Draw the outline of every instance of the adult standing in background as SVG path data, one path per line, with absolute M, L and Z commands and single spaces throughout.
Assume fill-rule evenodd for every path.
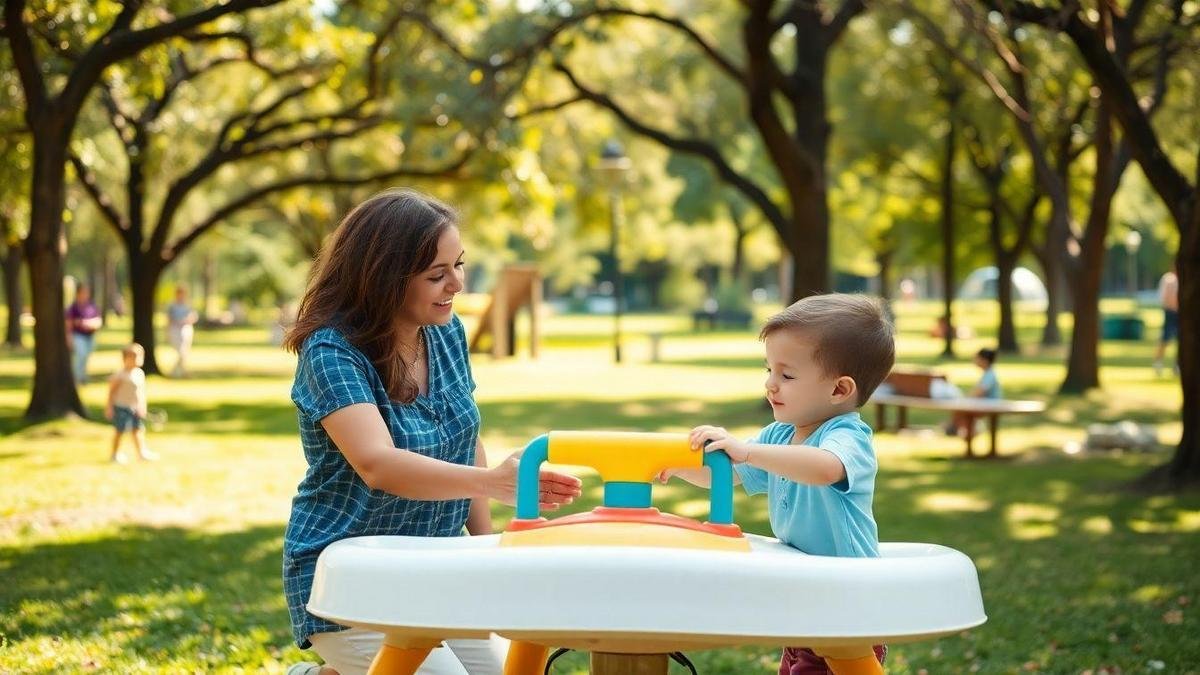
M 1168 343 L 1177 339 L 1179 327 L 1178 301 L 1179 283 L 1174 262 L 1170 269 L 1161 277 L 1158 288 L 1160 302 L 1163 309 L 1163 326 L 1159 343 L 1156 350 L 1154 365 L 1156 375 L 1161 375 L 1163 360 Z M 1176 354 L 1176 364 L 1178 361 L 1178 354 Z
M 74 379 L 77 384 L 85 384 L 87 380 L 87 362 L 95 346 L 95 333 L 103 325 L 103 319 L 97 307 L 92 301 L 90 288 L 83 283 L 76 288 L 75 299 L 65 312 L 68 345 L 72 353 L 72 370 Z
M 168 342 L 177 353 L 177 359 L 171 373 L 171 377 L 187 377 L 186 363 L 192 345 L 194 334 L 194 325 L 198 320 L 198 315 L 188 302 L 188 293 L 187 288 L 181 285 L 176 288 L 174 301 L 166 307 L 168 322 Z

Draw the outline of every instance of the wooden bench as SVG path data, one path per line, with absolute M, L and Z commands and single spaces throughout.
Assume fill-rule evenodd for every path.
M 886 393 L 878 391 L 868 401 L 877 405 L 877 431 L 887 431 L 886 406 L 895 406 L 898 411 L 897 430 L 907 427 L 907 409 L 913 408 L 943 411 L 962 414 L 967 420 L 965 457 L 972 458 L 976 456 L 973 451 L 973 443 L 975 432 L 975 421 L 980 418 L 987 418 L 991 443 L 987 457 L 997 457 L 997 432 L 1000 415 L 1039 413 L 1045 410 L 1045 403 L 1040 401 L 973 398 L 934 399 L 928 396 L 933 380 L 945 380 L 944 376 L 935 373 L 904 371 L 893 371 L 885 382 L 892 386 Z

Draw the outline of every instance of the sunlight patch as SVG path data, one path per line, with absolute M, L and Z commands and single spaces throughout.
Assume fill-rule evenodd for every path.
M 1140 534 L 1160 534 L 1194 532 L 1200 532 L 1200 511 L 1183 511 L 1176 513 L 1173 521 L 1155 521 L 1143 519 L 1130 519 L 1129 524 L 1130 529 Z
M 1008 524 L 1011 535 L 1017 540 L 1034 540 L 1052 537 L 1058 534 L 1059 529 L 1055 521 L 1060 517 L 1060 510 L 1056 507 L 1041 504 L 1025 503 L 1015 503 L 1006 508 L 1005 519 Z
M 678 515 L 686 517 L 695 518 L 706 517 L 710 510 L 710 502 L 706 499 L 693 499 L 680 502 L 671 507 L 671 512 Z
M 1147 604 L 1151 604 L 1168 598 L 1171 594 L 1169 590 L 1160 584 L 1152 584 L 1142 586 L 1131 593 L 1130 598 L 1135 601 Z
M 699 413 L 703 411 L 704 407 L 704 402 L 699 400 L 684 400 L 676 403 L 671 407 L 676 411 L 683 413 Z
M 952 511 L 961 512 L 984 512 L 992 508 L 992 502 L 967 493 L 942 491 L 925 494 L 917 500 L 917 506 L 922 510 L 938 512 Z
M 1085 532 L 1093 534 L 1107 535 L 1112 533 L 1113 525 L 1111 519 L 1106 516 L 1093 516 L 1084 520 L 1081 525 L 1081 529 Z

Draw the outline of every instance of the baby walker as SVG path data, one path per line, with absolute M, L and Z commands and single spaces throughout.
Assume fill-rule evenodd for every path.
M 529 442 L 519 464 L 516 515 L 506 532 L 498 535 L 447 538 L 383 536 L 346 539 L 328 546 L 319 559 L 307 610 L 338 624 L 380 631 L 387 636 L 369 671 L 372 675 L 412 675 L 432 649 L 448 638 L 486 638 L 493 632 L 512 640 L 504 675 L 542 675 L 550 647 L 591 651 L 593 675 L 666 674 L 669 653 L 744 645 L 811 647 L 828 658 L 836 673 L 881 673 L 875 659 L 835 659 L 836 654 L 860 654 L 864 646 L 917 641 L 954 634 L 986 621 L 975 566 L 962 552 L 934 544 L 881 543 L 880 558 L 838 558 L 807 555 L 771 538 L 743 533 L 733 521 L 733 472 L 727 455 L 692 451 L 686 434 L 552 431 Z M 604 482 L 604 504 L 589 512 L 548 520 L 538 515 L 538 473 L 544 462 L 594 467 Z M 652 481 L 662 469 L 707 466 L 712 474 L 709 518 L 706 523 L 661 512 L 651 506 Z

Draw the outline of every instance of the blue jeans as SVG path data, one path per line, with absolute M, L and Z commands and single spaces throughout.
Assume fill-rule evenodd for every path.
M 87 362 L 94 348 L 95 340 L 94 334 L 84 334 L 76 332 L 72 332 L 72 369 L 74 377 L 76 383 L 82 383 L 86 382 L 87 376 Z

